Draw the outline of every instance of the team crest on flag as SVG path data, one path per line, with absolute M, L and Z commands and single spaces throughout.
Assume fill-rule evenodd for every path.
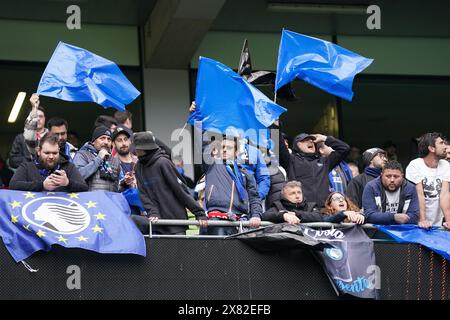
M 38 192 L 10 191 L 5 190 L 0 193 L 0 234 L 6 247 L 16 262 L 24 260 L 38 250 L 50 251 L 52 245 L 57 244 L 69 248 L 81 248 L 95 251 L 101 253 L 122 253 L 146 255 L 145 241 L 141 233 L 130 219 L 130 207 L 122 194 L 102 191 L 75 193 Z
M 49 231 L 67 235 L 79 233 L 86 229 L 89 225 L 91 221 L 88 211 L 81 205 L 75 201 L 59 197 L 45 197 L 37 199 L 31 201 L 24 206 L 22 210 L 22 216 L 24 220 L 33 225 Z

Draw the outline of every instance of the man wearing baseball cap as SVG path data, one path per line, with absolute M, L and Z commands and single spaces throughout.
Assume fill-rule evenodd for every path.
M 175 166 L 166 153 L 157 145 L 156 140 L 152 132 L 149 131 L 145 132 L 139 132 L 134 134 L 134 143 L 139 160 L 135 167 L 135 173 L 141 200 L 149 217 L 141 216 L 131 216 L 143 234 L 149 231 L 149 220 L 166 219 L 188 219 L 187 215 L 186 208 L 190 210 L 196 217 L 200 221 L 202 226 L 206 226 L 207 217 L 204 211 L 188 192 L 187 187 L 183 184 L 182 179 Z M 153 232 L 159 234 L 182 235 L 186 233 L 187 226 L 158 226 L 157 228 L 153 228 Z
M 94 129 L 91 141 L 84 144 L 75 155 L 73 162 L 89 186 L 89 191 L 101 190 L 115 192 L 119 192 L 119 177 L 121 170 L 119 159 L 111 157 L 111 138 L 112 134 L 110 128 L 103 126 L 99 126 Z
M 280 136 L 279 149 L 280 147 L 280 163 L 282 167 L 286 169 L 289 180 L 296 180 L 301 182 L 303 186 L 303 192 L 307 201 L 316 203 L 319 207 L 323 207 L 329 192 L 329 182 L 328 175 L 331 170 L 344 160 L 350 149 L 346 143 L 333 137 L 320 134 L 315 134 L 301 133 L 294 138 L 293 146 L 291 155 Z M 320 157 L 317 148 L 317 144 L 323 143 L 335 150 L 325 157 Z
M 117 158 L 120 161 L 121 173 L 119 182 L 120 186 L 123 190 L 123 194 L 129 203 L 132 214 L 139 214 L 144 211 L 142 204 L 139 200 L 139 195 L 134 169 L 139 158 L 131 152 L 132 141 L 130 131 L 119 126 L 112 134 L 112 143 L 116 152 L 113 158 Z
M 348 186 L 347 195 L 358 207 L 362 208 L 362 201 L 363 193 L 364 189 L 368 182 L 380 176 L 383 168 L 387 161 L 387 153 L 382 149 L 377 147 L 368 149 L 364 152 L 362 156 L 364 163 L 366 167 L 363 173 L 356 177 L 351 180 Z

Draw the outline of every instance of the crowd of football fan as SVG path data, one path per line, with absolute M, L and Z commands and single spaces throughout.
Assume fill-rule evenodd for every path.
M 259 227 L 262 219 L 276 223 L 339 222 L 386 224 L 417 224 L 421 227 L 442 226 L 450 230 L 450 146 L 442 134 L 434 132 L 425 134 L 418 139 L 418 158 L 411 161 L 405 171 L 397 159 L 393 144 L 368 149 L 360 155 L 357 149 L 332 136 L 302 133 L 296 136 L 290 146 L 284 134 L 279 134 L 279 154 L 248 143 L 237 137 L 221 136 L 214 139 L 205 134 L 201 148 L 203 163 L 203 174 L 196 183 L 185 175 L 182 157 L 171 155 L 171 150 L 150 131 L 133 133 L 131 112 L 115 112 L 114 117 L 101 116 L 95 121 L 91 140 L 79 147 L 76 133 L 70 133 L 67 121 L 61 118 L 49 119 L 45 128 L 45 113 L 35 93 L 30 100 L 32 108 L 26 120 L 23 132 L 15 137 L 8 160 L 9 169 L 4 162 L 0 162 L 0 185 L 5 188 L 28 191 L 79 192 L 100 190 L 123 193 L 133 191 L 139 195 L 140 203 L 130 202 L 133 221 L 143 233 L 148 232 L 149 221 L 160 219 L 187 219 L 187 209 L 199 220 L 202 234 L 229 235 L 238 232 L 235 227 L 208 227 L 208 220 L 249 221 L 250 229 Z M 187 226 L 159 226 L 152 231 L 161 234 L 185 234 Z M 278 121 L 271 128 L 283 132 Z M 196 107 L 194 102 L 189 109 L 192 113 Z

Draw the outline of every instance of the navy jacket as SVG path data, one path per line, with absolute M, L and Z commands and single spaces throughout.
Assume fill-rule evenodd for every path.
M 258 188 L 254 176 L 241 166 L 237 168 L 242 177 L 243 185 L 247 199 L 240 199 L 235 183 L 228 171 L 222 159 L 216 159 L 211 156 L 211 146 L 205 140 L 202 144 L 203 154 L 203 167 L 205 174 L 206 187 L 205 188 L 205 197 L 206 209 L 208 212 L 217 210 L 228 214 L 230 220 L 236 220 L 239 216 L 242 220 L 242 217 L 250 218 L 255 217 L 261 218 L 262 214 L 262 204 L 258 192 Z
M 366 222 L 376 224 L 389 225 L 396 224 L 394 217 L 395 213 L 386 212 L 386 196 L 384 187 L 382 185 L 380 176 L 368 183 L 364 189 L 362 201 Z M 419 215 L 419 205 L 417 193 L 414 185 L 409 182 L 405 179 L 401 187 L 400 192 L 399 207 L 397 213 L 405 213 L 410 217 L 409 224 L 417 224 Z

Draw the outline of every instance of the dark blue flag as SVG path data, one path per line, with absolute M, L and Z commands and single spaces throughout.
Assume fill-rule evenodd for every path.
M 101 105 L 105 108 L 111 107 L 121 111 L 125 111 L 125 107 L 141 94 L 125 76 L 115 63 L 81 48 L 61 42 L 59 42 L 40 80 L 37 93 L 41 95 L 52 97 L 68 101 L 76 101 L 85 102 L 90 101 L 95 102 Z
M 332 284 L 337 293 L 351 295 L 359 298 L 380 299 L 381 277 L 381 273 L 375 261 L 375 256 L 373 242 L 366 234 L 362 228 L 357 226 L 347 228 L 324 230 L 315 230 L 305 227 L 304 233 L 316 240 L 325 242 L 325 246 L 320 250 L 315 251 Z
M 415 243 L 420 244 L 443 256 L 448 260 L 450 260 L 450 232 L 441 230 L 437 230 L 437 226 L 427 230 L 415 225 L 377 225 L 376 227 L 380 230 L 386 233 L 392 237 L 398 242 L 403 243 Z
M 69 248 L 81 248 L 95 251 L 101 253 L 116 253 L 146 255 L 145 239 L 130 218 L 130 208 L 122 194 L 101 191 L 77 193 L 70 193 L 9 191 L 3 190 L 0 194 L 0 234 L 6 247 L 16 262 L 24 260 L 38 250 L 50 251 L 52 245 L 57 244 Z
M 380 299 L 381 276 L 380 269 L 376 266 L 373 242 L 360 227 L 356 226 L 340 229 L 316 230 L 301 224 L 297 225 L 285 223 L 271 225 L 254 231 L 231 236 L 242 240 L 253 247 L 264 252 L 270 251 L 275 252 L 289 248 L 297 248 L 301 246 L 309 247 L 317 257 L 328 277 L 337 295 L 346 294 L 361 298 Z
M 279 50 L 278 62 L 275 85 L 275 91 L 297 78 L 301 79 L 323 90 L 347 100 L 351 101 L 353 96 L 352 85 L 355 75 L 367 68 L 373 61 L 330 42 L 283 29 Z
M 209 130 L 224 133 L 226 133 L 234 130 L 232 128 L 243 130 L 245 132 L 251 131 L 255 134 L 246 135 L 250 140 L 257 144 L 259 138 L 264 140 L 268 138 L 266 133 L 260 134 L 259 130 L 264 130 L 272 124 L 286 109 L 274 103 L 260 91 L 228 67 L 214 60 L 202 57 L 200 57 L 197 79 L 196 96 L 196 111 L 189 117 L 188 121 L 192 126 L 197 121 L 202 121 L 202 130 Z M 265 145 L 263 141 L 260 145 Z

